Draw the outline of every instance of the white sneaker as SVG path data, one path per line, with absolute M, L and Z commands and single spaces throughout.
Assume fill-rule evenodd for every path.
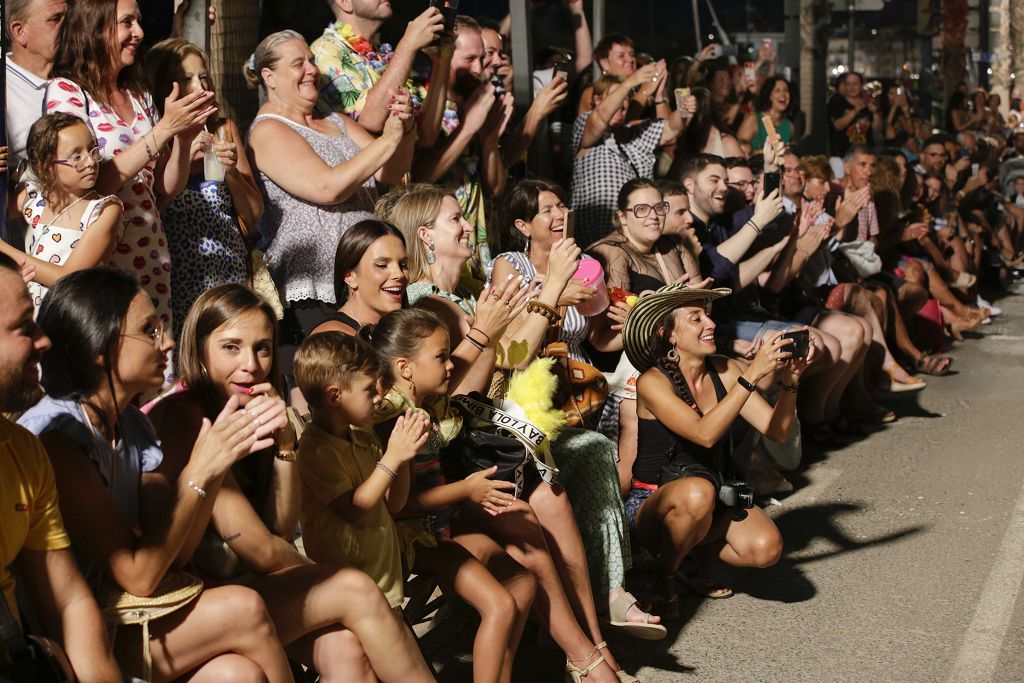
M 1002 314 L 1002 309 L 993 305 L 989 302 L 978 295 L 976 299 L 976 306 L 979 308 L 988 308 L 992 317 L 998 316 Z

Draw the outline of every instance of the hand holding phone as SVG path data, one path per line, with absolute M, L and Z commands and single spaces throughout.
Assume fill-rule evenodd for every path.
M 683 88 L 674 88 L 674 94 L 675 106 L 677 111 L 684 111 L 684 99 L 690 96 L 690 88 L 681 87 Z
M 565 208 L 563 211 L 563 239 L 574 239 L 574 225 L 575 211 L 569 208 Z
M 806 358 L 809 352 L 810 342 L 809 331 L 805 329 L 783 333 L 781 337 L 788 341 L 792 355 L 791 360 Z

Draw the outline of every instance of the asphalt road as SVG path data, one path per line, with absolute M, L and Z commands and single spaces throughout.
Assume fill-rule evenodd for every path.
M 723 569 L 721 576 L 737 593 L 729 600 L 702 600 L 680 588 L 683 619 L 671 625 L 668 639 L 654 643 L 613 636 L 609 640 L 623 667 L 648 683 L 676 681 L 1024 681 L 1024 600 L 1018 600 L 1024 573 L 1024 382 L 1024 287 L 999 301 L 1005 312 L 976 339 L 954 346 L 955 375 L 930 379 L 927 390 L 892 404 L 900 419 L 843 449 L 805 455 L 806 466 L 791 476 L 797 491 L 767 509 L 783 533 L 786 552 L 778 565 L 768 570 Z M 537 645 L 531 628 L 517 656 L 514 680 L 531 683 L 563 680 L 560 655 Z M 464 657 L 446 658 L 442 681 L 469 681 L 471 672 Z

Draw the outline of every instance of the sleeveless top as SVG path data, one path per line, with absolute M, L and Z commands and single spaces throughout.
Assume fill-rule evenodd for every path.
M 408 284 L 406 290 L 409 305 L 414 306 L 430 296 L 434 295 L 454 303 L 468 316 L 475 317 L 477 303 L 475 298 L 470 296 L 465 297 L 445 291 L 427 280 Z
M 568 347 L 569 355 L 575 360 L 589 363 L 590 361 L 582 346 L 587 337 L 589 330 L 589 320 L 573 307 L 567 307 L 562 323 L 558 341 L 566 342 Z M 525 252 L 505 252 L 497 256 L 510 262 L 516 270 L 523 278 L 523 286 L 527 286 L 538 274 L 536 268 Z M 584 254 L 582 259 L 590 259 L 591 257 Z
M 753 150 L 762 150 L 767 137 L 767 133 L 762 118 L 763 114 L 758 113 L 756 114 L 758 128 L 756 133 L 751 142 L 751 146 Z M 792 121 L 787 117 L 783 117 L 782 121 L 775 128 L 784 143 L 789 144 L 792 137 L 793 129 Z
M 659 484 L 661 469 L 672 461 L 684 464 L 702 464 L 721 473 L 725 465 L 725 446 L 724 441 L 730 438 L 729 430 L 710 448 L 703 447 L 676 434 L 655 419 L 638 418 L 638 448 L 632 476 L 638 481 L 650 484 Z M 717 372 L 710 360 L 707 363 L 707 369 L 715 390 L 717 401 L 720 403 L 728 393 Z M 701 414 L 698 408 L 693 406 L 695 411 Z
M 336 247 L 342 235 L 355 223 L 371 218 L 376 195 L 376 183 L 371 176 L 349 198 L 338 204 L 320 205 L 301 199 L 285 191 L 258 168 L 256 179 L 264 198 L 265 208 L 259 227 L 261 240 L 258 246 L 266 252 L 268 267 L 285 303 L 313 300 L 333 305 L 336 301 L 333 278 Z M 328 166 L 335 167 L 355 157 L 362 150 L 347 134 L 344 118 L 334 113 L 327 118 L 341 131 L 340 135 L 330 136 L 277 115 L 264 114 L 257 117 L 249 130 L 265 120 L 278 120 L 296 131 Z
M 120 201 L 112 195 L 90 200 L 86 205 L 77 228 L 63 227 L 41 222 L 41 218 L 47 202 L 36 189 L 29 189 L 23 211 L 23 217 L 31 229 L 28 253 L 36 258 L 62 266 L 66 264 L 83 234 L 98 217 L 107 204 L 114 203 L 120 205 Z M 49 288 L 33 281 L 28 286 L 32 301 L 37 311 Z M 105 265 L 116 265 L 113 261 L 108 260 Z
M 124 522 L 131 527 L 136 527 L 139 521 L 140 482 L 143 473 L 155 471 L 162 463 L 163 455 L 159 441 L 148 418 L 136 407 L 129 405 L 119 417 L 117 426 L 120 437 L 115 450 L 102 434 L 90 424 L 81 405 L 75 401 L 55 399 L 46 395 L 36 405 L 24 413 L 18 423 L 38 436 L 51 432 L 58 432 L 68 437 L 84 450 L 102 478 Z M 89 584 L 95 587 L 101 569 L 79 555 L 79 563 Z
M 173 266 L 171 271 L 172 303 L 175 338 L 179 338 L 184 320 L 196 299 L 205 291 L 221 284 L 230 283 L 247 284 L 248 250 L 236 223 L 234 204 L 226 182 L 206 181 L 202 172 L 189 177 L 185 189 L 169 203 L 163 214 Z
M 319 321 L 312 327 L 314 329 L 327 322 L 338 322 L 348 326 L 357 332 L 362 327 L 361 323 L 342 311 L 335 309 L 325 313 Z

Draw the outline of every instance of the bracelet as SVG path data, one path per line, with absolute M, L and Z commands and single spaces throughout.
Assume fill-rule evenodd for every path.
M 295 462 L 297 459 L 297 451 L 293 449 L 288 450 L 282 449 L 275 454 L 275 459 L 285 462 Z
M 142 140 L 144 144 L 147 153 L 148 161 L 152 161 L 154 155 L 149 145 L 145 135 L 143 135 Z
M 392 480 L 397 479 L 397 473 L 393 470 L 379 461 L 375 465 L 376 468 L 379 469 L 389 476 L 390 476 Z
M 654 102 L 655 105 L 666 104 L 668 100 L 664 99 L 655 99 Z
M 786 392 L 791 393 L 797 393 L 798 389 L 798 384 L 787 385 L 785 384 L 781 384 L 781 389 Z
M 491 343 L 491 339 L 490 335 L 475 327 L 471 327 L 469 332 L 477 332 L 485 337 L 486 341 L 485 345 Z
M 471 335 L 472 332 L 477 331 L 475 328 L 471 328 L 465 336 L 465 339 L 469 340 L 469 342 L 482 351 L 487 344 L 491 341 L 488 337 L 488 343 L 485 343 L 475 339 Z
M 738 376 L 737 382 L 742 388 L 752 393 L 756 390 L 754 385 L 747 380 L 742 376 Z
M 530 313 L 537 313 L 548 319 L 551 324 L 554 324 L 561 320 L 561 315 L 551 306 L 543 302 L 536 299 L 531 299 L 527 304 L 527 311 Z
M 751 219 L 749 220 L 748 220 L 746 224 L 748 224 L 754 229 L 755 233 L 760 234 L 761 232 L 761 228 L 759 228 L 755 222 Z
M 207 491 L 197 485 L 191 480 L 187 481 L 187 485 L 195 491 L 201 498 L 205 499 L 207 496 Z

